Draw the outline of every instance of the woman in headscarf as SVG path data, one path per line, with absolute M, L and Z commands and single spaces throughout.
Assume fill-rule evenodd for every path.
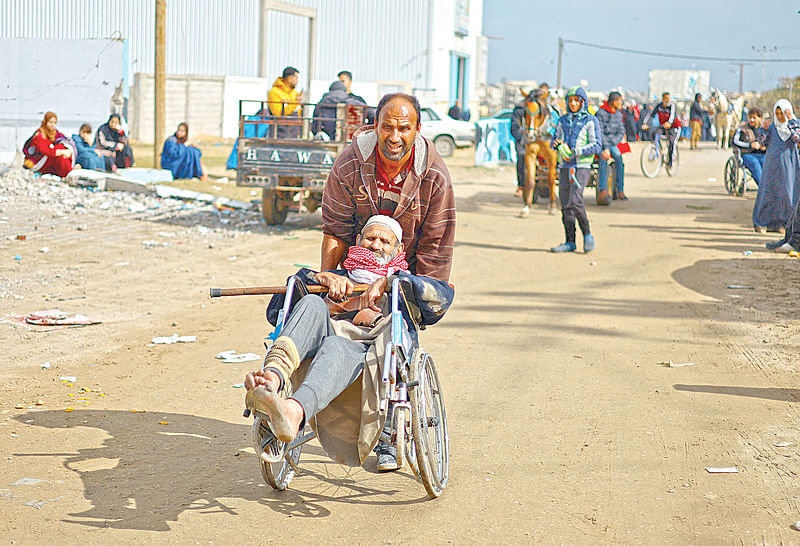
M 171 171 L 175 179 L 189 179 L 197 177 L 203 180 L 207 179 L 206 170 L 201 160 L 202 153 L 193 142 L 188 141 L 188 125 L 182 121 L 178 126 L 176 132 L 165 141 L 161 157 L 161 167 Z
M 24 167 L 43 174 L 52 174 L 63 178 L 71 171 L 74 164 L 75 152 L 73 144 L 68 138 L 56 129 L 58 118 L 54 112 L 46 112 L 40 127 L 25 143 L 23 149 L 25 157 Z
M 755 231 L 759 233 L 766 231 L 783 233 L 788 220 L 800 196 L 800 160 L 797 144 L 800 139 L 800 122 L 795 118 L 791 103 L 785 99 L 778 100 L 773 109 L 773 121 L 767 133 L 765 160 L 752 218 Z
M 121 119 L 119 115 L 115 113 L 110 116 L 108 121 L 100 126 L 97 131 L 94 145 L 97 151 L 98 155 L 105 158 L 106 166 L 106 171 L 116 171 L 117 168 L 125 168 L 133 166 L 134 162 L 133 153 L 128 143 L 128 139 L 121 127 Z

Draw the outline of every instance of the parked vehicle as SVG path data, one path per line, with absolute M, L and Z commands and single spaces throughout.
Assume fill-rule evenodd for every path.
M 457 147 L 464 147 L 473 146 L 475 141 L 475 123 L 452 119 L 445 113 L 434 107 L 422 107 L 420 112 L 421 130 L 422 135 L 433 141 L 439 154 L 443 157 L 448 157 L 452 155 Z
M 276 225 L 283 223 L 289 211 L 299 212 L 303 207 L 312 213 L 321 206 L 322 194 L 327 177 L 336 157 L 352 139 L 353 133 L 365 123 L 367 106 L 341 104 L 336 106 L 335 128 L 333 138 L 310 132 L 315 104 L 301 104 L 299 116 L 272 116 L 269 112 L 266 101 L 240 100 L 239 114 L 240 126 L 238 142 L 237 186 L 262 187 L 262 214 L 267 224 Z M 254 115 L 244 115 L 244 111 L 258 112 Z

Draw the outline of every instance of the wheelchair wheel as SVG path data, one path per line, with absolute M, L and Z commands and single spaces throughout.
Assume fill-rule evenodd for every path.
M 736 186 L 736 196 L 743 197 L 746 192 L 748 174 L 746 170 L 743 166 L 739 166 L 737 170 L 738 174 L 738 178 Z
M 724 182 L 725 188 L 729 194 L 733 195 L 738 185 L 737 181 L 738 177 L 738 165 L 735 157 L 731 156 L 727 161 L 724 168 Z
M 412 356 L 410 370 L 410 383 L 417 385 L 409 389 L 409 398 L 412 408 L 412 438 L 417 461 L 417 472 L 428 494 L 433 498 L 439 497 L 447 484 L 449 472 L 449 441 L 443 395 L 432 357 L 421 348 L 417 348 Z
M 271 432 L 266 421 L 260 417 L 255 417 L 252 430 L 255 451 L 259 456 L 259 463 L 264 480 L 272 487 L 277 490 L 285 491 L 295 474 L 294 466 L 283 456 L 287 445 L 279 441 Z M 301 455 L 302 445 L 292 449 L 289 455 L 296 466 Z M 260 457 L 263 452 L 266 457 Z
M 661 169 L 662 163 L 662 151 L 655 141 L 652 143 L 642 148 L 640 159 L 640 164 L 642 172 L 647 178 L 653 178 L 657 176 Z

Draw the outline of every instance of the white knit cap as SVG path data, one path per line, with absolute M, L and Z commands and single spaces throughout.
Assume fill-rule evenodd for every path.
M 402 242 L 402 226 L 394 219 L 385 215 L 374 215 L 368 219 L 361 231 L 362 235 L 368 226 L 376 224 L 388 227 L 396 237 L 398 243 Z

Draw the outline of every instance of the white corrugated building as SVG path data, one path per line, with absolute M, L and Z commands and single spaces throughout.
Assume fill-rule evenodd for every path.
M 234 132 L 238 98 L 261 99 L 285 66 L 292 65 L 301 71 L 301 87 L 309 91 L 304 98 L 314 101 L 341 70 L 350 70 L 354 76 L 354 91 L 371 100 L 390 90 L 406 90 L 419 95 L 421 102 L 446 107 L 459 98 L 477 115 L 480 91 L 485 87 L 487 70 L 487 41 L 482 35 L 483 0 L 167 0 L 166 70 L 168 75 L 167 129 L 185 118 L 196 132 L 228 136 Z M 125 40 L 125 95 L 129 96 L 128 115 L 133 137 L 146 141 L 152 138 L 152 74 L 154 63 L 155 0 L 4 0 L 0 5 L 0 39 L 24 38 L 42 40 L 116 38 Z

